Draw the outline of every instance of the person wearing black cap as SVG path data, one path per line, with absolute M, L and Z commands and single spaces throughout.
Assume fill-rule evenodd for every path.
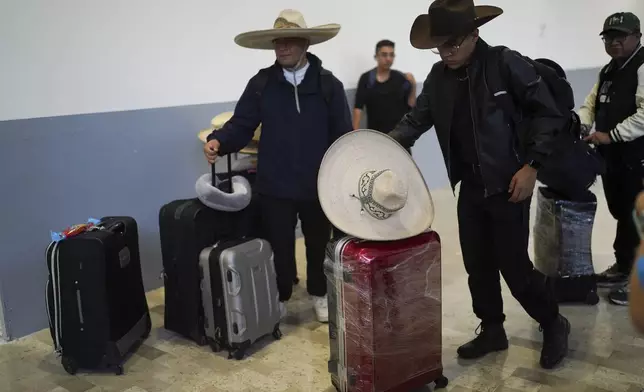
M 457 212 L 462 253 L 475 315 L 481 320 L 480 332 L 476 338 L 458 348 L 459 357 L 467 359 L 479 358 L 489 353 L 508 349 L 508 339 L 503 325 L 505 321 L 500 275 L 504 277 L 512 293 L 529 315 L 541 325 L 543 332 L 543 345 L 540 361 L 542 368 L 553 368 L 567 356 L 570 322 L 560 314 L 556 299 L 544 276 L 534 268 L 528 253 L 530 203 L 540 163 L 550 154 L 556 132 L 567 125 L 569 117 L 561 113 L 547 85 L 530 62 L 515 51 L 491 47 L 480 38 L 478 28 L 502 14 L 502 9 L 492 6 L 475 6 L 472 0 L 437 0 L 430 4 L 428 12 L 417 17 L 410 32 L 411 44 L 416 48 L 434 50 L 443 60 L 434 65 L 424 84 L 415 106 L 389 134 L 404 147 L 410 148 L 422 134 L 434 126 L 453 189 L 460 182 Z M 488 60 L 503 73 L 507 87 L 503 90 L 493 90 L 486 82 L 485 70 Z M 498 100 L 500 96 L 505 96 L 517 103 L 512 113 L 506 113 Z M 521 124 L 511 125 L 510 116 L 526 119 Z M 524 139 L 526 148 L 519 145 L 519 138 Z
M 632 220 L 632 212 L 634 201 L 638 193 L 643 190 L 644 164 L 644 94 L 644 52 L 641 45 L 640 21 L 637 16 L 629 12 L 620 12 L 609 16 L 606 20 L 601 35 L 607 53 L 612 60 L 601 70 L 598 81 L 591 90 L 579 112 L 580 120 L 588 133 L 595 124 L 595 131 L 585 139 L 598 146 L 599 151 L 606 161 L 606 172 L 602 179 L 605 196 L 611 214 L 617 221 L 617 228 L 614 242 L 615 264 L 597 276 L 599 286 L 614 288 L 607 296 L 611 302 L 618 305 L 628 305 L 629 288 L 627 283 L 639 238 Z

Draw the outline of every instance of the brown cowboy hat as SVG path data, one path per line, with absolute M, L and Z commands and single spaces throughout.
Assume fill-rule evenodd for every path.
M 435 0 L 430 5 L 427 13 L 418 16 L 415 20 L 411 29 L 410 36 L 410 41 L 413 46 L 418 49 L 433 49 L 438 47 L 446 42 L 451 38 L 460 36 L 468 33 L 497 17 L 504 12 L 501 8 L 493 6 L 475 6 L 473 0 Z

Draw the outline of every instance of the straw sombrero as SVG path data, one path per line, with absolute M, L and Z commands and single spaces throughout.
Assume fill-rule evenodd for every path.
M 351 236 L 366 240 L 389 241 L 404 239 L 423 233 L 430 228 L 434 218 L 433 202 L 427 186 L 419 169 L 407 151 L 391 137 L 378 131 L 364 129 L 348 133 L 336 140 L 327 151 L 321 164 L 318 177 L 318 195 L 323 211 L 331 223 L 340 230 Z
M 208 136 L 215 130 L 221 129 L 227 121 L 231 119 L 233 115 L 233 112 L 224 112 L 214 117 L 211 121 L 211 128 L 203 130 L 198 133 L 198 138 L 205 144 Z M 243 149 L 238 152 L 251 155 L 257 155 L 258 151 L 258 147 L 259 141 L 261 134 L 261 124 L 255 131 L 254 135 L 250 143 Z
M 258 30 L 247 32 L 240 34 L 235 37 L 235 43 L 243 47 L 253 49 L 274 50 L 274 40 L 282 38 L 303 38 L 308 40 L 310 45 L 314 45 L 322 43 L 331 39 L 337 35 L 340 29 L 340 25 L 336 24 L 328 24 L 311 27 L 307 27 L 302 13 L 296 10 L 287 9 L 280 12 L 279 16 L 275 20 L 271 29 Z

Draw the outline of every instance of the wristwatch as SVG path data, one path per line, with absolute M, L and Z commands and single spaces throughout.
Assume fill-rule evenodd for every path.
M 538 162 L 534 160 L 531 160 L 528 164 L 529 166 L 538 171 L 541 167 L 541 164 Z

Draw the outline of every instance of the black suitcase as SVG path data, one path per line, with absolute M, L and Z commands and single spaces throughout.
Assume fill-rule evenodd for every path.
M 239 212 L 226 212 L 213 210 L 196 198 L 172 201 L 160 208 L 159 221 L 165 294 L 164 328 L 194 341 L 202 346 L 207 344 L 205 332 L 199 269 L 199 255 L 204 248 L 212 246 L 221 239 L 236 239 L 248 236 L 256 236 L 258 214 L 256 206 L 257 201 L 253 200 L 250 206 Z
M 128 355 L 134 351 L 150 334 L 151 322 L 142 277 L 136 221 L 130 217 L 105 217 L 95 228 L 50 244 L 46 252 L 49 275 L 46 292 L 47 310 L 52 337 L 57 353 L 62 356 L 62 365 L 67 372 L 73 375 L 80 369 L 90 369 L 113 368 L 118 375 L 123 373 L 122 365 Z
M 215 243 L 221 222 L 220 213 L 207 207 L 196 199 L 177 200 L 164 205 L 160 211 L 159 221 L 165 295 L 164 326 L 167 330 L 174 332 L 193 340 L 200 345 L 207 345 L 207 340 L 204 332 L 198 261 L 200 252 L 205 248 Z

